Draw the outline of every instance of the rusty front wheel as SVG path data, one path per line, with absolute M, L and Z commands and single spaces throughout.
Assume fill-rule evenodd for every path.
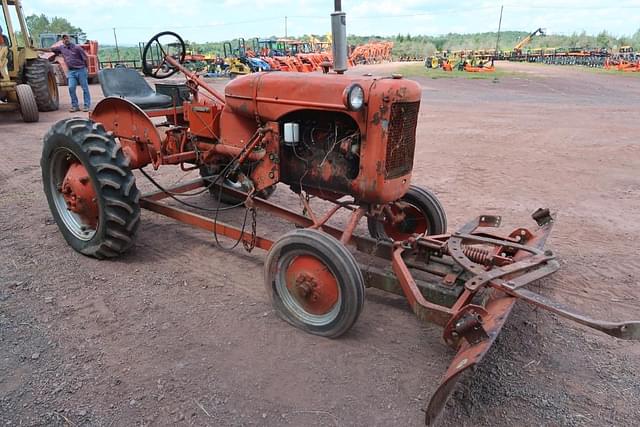
M 53 216 L 62 234 L 71 247 L 82 254 L 98 258 L 109 258 L 117 256 L 131 247 L 140 219 L 139 193 L 127 159 L 118 143 L 102 126 L 87 119 L 73 118 L 56 123 L 45 137 L 41 162 L 44 190 Z
M 276 242 L 269 252 L 265 264 L 265 284 L 274 307 L 279 316 L 291 324 L 310 333 L 327 337 L 335 338 L 347 332 L 357 320 L 364 303 L 364 281 L 360 270 L 353 256 L 344 245 L 332 237 L 317 230 L 299 229 L 285 235 Z
M 415 234 L 437 235 L 445 233 L 447 228 L 447 220 L 443 206 L 436 196 L 429 190 L 412 185 L 407 192 L 401 199 L 386 206 L 381 218 L 368 218 L 368 227 L 370 235 L 376 239 L 384 240 L 403 241 Z

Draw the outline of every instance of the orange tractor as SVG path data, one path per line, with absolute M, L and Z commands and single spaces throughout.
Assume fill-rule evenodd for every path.
M 180 72 L 186 79 L 187 96 L 172 96 L 170 91 L 153 91 L 133 69 L 102 69 L 100 79 L 106 96 L 94 109 L 89 118 L 72 118 L 57 122 L 45 136 L 41 162 L 44 192 L 62 235 L 74 250 L 95 258 L 119 257 L 134 245 L 142 208 L 211 232 L 215 238 L 226 236 L 250 251 L 255 248 L 268 251 L 264 268 L 264 284 L 277 314 L 295 327 L 323 337 L 337 338 L 353 327 L 363 307 L 367 285 L 404 296 L 419 320 L 442 325 L 444 342 L 458 352 L 425 411 L 428 424 L 436 419 L 461 374 L 481 362 L 519 299 L 619 338 L 640 340 L 640 322 L 613 323 L 596 321 L 577 314 L 525 288 L 528 284 L 556 272 L 560 264 L 552 252 L 543 248 L 554 221 L 547 209 L 539 209 L 533 216 L 537 229 L 518 228 L 504 237 L 490 231 L 500 225 L 500 217 L 483 214 L 453 233 L 448 233 L 445 210 L 433 192 L 411 184 L 416 135 L 422 89 L 416 82 L 396 76 L 383 78 L 342 74 L 347 68 L 345 14 L 337 9 L 332 15 L 334 38 L 334 74 L 255 73 L 233 79 L 220 94 L 182 65 L 187 51 L 176 33 L 159 33 L 144 47 L 144 74 L 161 80 Z M 146 171 L 171 166 L 200 170 L 201 178 L 167 189 Z M 298 227 L 274 241 L 256 233 L 257 213 L 279 217 Z M 305 209 L 302 214 L 268 201 L 277 184 L 296 193 Z M 218 221 L 219 210 L 244 207 L 245 225 L 250 217 L 250 229 Z M 210 191 L 218 201 L 215 208 L 203 208 L 184 199 Z M 159 189 L 141 196 L 133 171 L 137 169 Z M 347 213 L 343 229 L 328 223 L 339 211 Z M 369 237 L 354 231 L 366 217 Z M 181 204 L 181 208 L 161 202 L 168 197 Z M 161 58 L 149 57 L 159 51 Z

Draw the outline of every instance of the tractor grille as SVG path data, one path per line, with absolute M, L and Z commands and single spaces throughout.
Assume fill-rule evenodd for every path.
M 412 170 L 413 164 L 415 145 L 415 138 L 418 116 L 419 102 L 392 103 L 390 120 L 388 128 L 388 134 L 385 169 L 386 169 L 386 178 L 391 179 L 399 177 L 406 174 Z

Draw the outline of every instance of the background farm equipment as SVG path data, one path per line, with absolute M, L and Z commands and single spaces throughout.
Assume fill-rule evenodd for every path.
M 224 53 L 225 71 L 232 79 L 240 75 L 248 74 L 253 72 L 270 71 L 271 69 L 268 63 L 259 58 L 256 57 L 252 50 L 246 48 L 245 39 L 241 38 L 238 41 L 238 46 L 234 49 L 229 41 L 223 44 Z
M 610 70 L 615 70 L 625 72 L 640 72 L 640 54 L 636 53 L 632 46 L 622 46 L 615 52 L 608 56 L 604 62 L 604 68 Z
M 39 111 L 53 111 L 58 109 L 59 103 L 59 95 L 53 69 L 48 60 L 40 58 L 32 43 L 21 6 L 20 0 L 0 0 L 7 36 L 0 37 L 0 112 L 15 111 L 20 112 L 25 122 L 35 122 L 39 120 Z
M 604 66 L 605 69 L 609 70 L 613 70 L 625 72 L 640 72 L 640 59 L 635 62 L 631 62 L 621 59 L 616 60 L 606 60 Z
M 225 65 L 224 70 L 228 75 L 232 79 L 239 75 L 243 75 L 251 73 L 251 68 L 244 62 L 241 59 L 239 48 L 234 51 L 233 47 L 232 47 L 230 42 L 225 42 L 223 46 L 224 52 L 224 63 Z
M 515 61 L 520 61 L 525 60 L 526 56 L 524 55 L 523 48 L 530 43 L 533 38 L 537 36 L 545 36 L 545 31 L 541 28 L 539 28 L 529 34 L 516 44 L 510 52 L 508 59 Z
M 525 288 L 528 284 L 552 274 L 560 267 L 555 255 L 544 247 L 554 222 L 549 210 L 541 209 L 533 213 L 536 229 L 518 228 L 505 237 L 491 232 L 502 221 L 495 215 L 481 215 L 453 233 L 447 233 L 446 211 L 432 191 L 411 184 L 421 90 L 417 83 L 398 77 L 380 78 L 334 74 L 254 73 L 229 83 L 221 95 L 182 65 L 187 52 L 179 36 L 165 32 L 154 37 L 144 48 L 145 75 L 165 79 L 180 71 L 186 77 L 187 98 L 165 98 L 150 90 L 142 97 L 134 90 L 101 100 L 88 119 L 74 118 L 58 122 L 45 137 L 41 163 L 44 188 L 53 216 L 66 240 L 78 252 L 98 258 L 115 258 L 133 246 L 142 208 L 212 232 L 215 238 L 226 236 L 250 251 L 257 247 L 268 251 L 264 271 L 265 287 L 278 315 L 293 325 L 312 334 L 335 338 L 347 332 L 356 322 L 364 304 L 365 285 L 403 295 L 419 320 L 442 325 L 444 342 L 458 352 L 427 407 L 427 423 L 434 422 L 459 378 L 483 359 L 519 299 L 619 338 L 640 340 L 640 322 L 602 323 L 577 314 Z M 169 165 L 200 170 L 201 178 L 173 188 L 165 188 L 143 168 L 157 169 Z M 274 241 L 257 233 L 258 212 L 276 216 L 299 227 Z M 305 208 L 302 214 L 267 201 L 277 184 L 290 187 Z M 209 192 L 234 205 L 200 209 L 183 198 Z M 239 227 L 218 221 L 219 210 L 245 206 L 245 225 Z M 132 170 L 139 169 L 159 190 L 141 197 Z M 104 73 L 102 86 L 123 87 L 124 74 Z M 334 52 L 334 70 L 346 70 L 345 52 Z M 347 214 L 343 228 L 328 224 L 339 212 Z M 366 216 L 369 237 L 354 232 Z M 338 2 L 333 25 L 344 25 Z M 161 203 L 169 197 L 186 208 Z M 174 36 L 178 43 L 163 43 L 161 37 Z M 194 208 L 212 214 L 213 219 L 193 212 Z M 149 58 L 155 52 L 162 52 L 162 58 Z M 173 122 L 158 122 L 173 117 Z
M 367 44 L 352 47 L 349 57 L 350 62 L 355 65 L 360 64 L 374 64 L 392 61 L 392 56 L 393 42 L 377 42 L 375 43 L 365 43 Z M 403 60 L 421 60 L 418 58 L 406 58 Z
M 454 70 L 479 73 L 482 72 L 494 72 L 495 70 L 492 59 L 495 51 L 484 51 L 462 50 L 460 51 L 440 51 L 429 57 L 425 61 L 425 67 L 429 69 L 441 69 L 449 72 Z
M 82 40 L 78 34 L 68 34 L 72 42 L 82 48 L 87 55 L 88 61 L 88 67 L 87 65 L 89 83 L 97 83 L 98 76 L 98 72 L 100 68 L 100 64 L 98 58 L 98 42 L 94 40 Z M 62 55 L 57 55 L 53 53 L 41 53 L 41 57 L 49 59 L 53 63 L 57 84 L 63 86 L 68 86 L 68 67 Z M 63 44 L 62 39 L 63 34 L 43 33 L 40 36 L 40 47 L 45 48 L 58 47 Z
M 206 55 L 189 50 L 186 53 L 184 66 L 188 69 L 193 72 L 202 72 L 208 70 L 209 64 Z

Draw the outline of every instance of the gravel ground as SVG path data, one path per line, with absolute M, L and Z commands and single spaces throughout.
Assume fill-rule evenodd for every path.
M 63 92 L 62 111 L 42 114 L 40 123 L 24 124 L 11 113 L 0 116 L 0 325 L 0 422 L 5 425 L 326 425 L 422 425 L 425 405 L 454 354 L 440 341 L 440 329 L 416 321 L 403 299 L 368 290 L 364 311 L 354 329 L 337 341 L 306 335 L 277 319 L 268 303 L 262 283 L 263 253 L 225 252 L 215 247 L 212 236 L 145 211 L 134 250 L 118 260 L 101 262 L 81 256 L 68 247 L 52 220 L 42 189 L 39 162 L 43 135 L 53 123 L 67 116 L 68 95 Z M 519 74 L 492 80 L 418 78 L 424 88 L 413 182 L 435 190 L 446 206 L 452 230 L 480 213 L 501 213 L 508 227 L 530 223 L 529 214 L 540 206 L 550 206 L 559 216 L 549 246 L 559 255 L 563 270 L 532 288 L 597 317 L 628 320 L 639 314 L 640 158 L 639 130 L 640 79 L 600 74 L 580 69 L 519 64 L 498 64 Z M 640 417 L 640 345 L 604 336 L 519 303 L 494 347 L 474 376 L 462 382 L 441 420 L 441 425 L 560 425 L 576 426 L 635 425 Z M 259 214 L 258 231 L 274 238 L 291 226 Z M 165 185 L 188 178 L 173 168 L 165 168 L 157 176 Z M 297 208 L 297 200 L 282 187 L 273 200 Z M 395 64 L 357 68 L 354 72 L 392 72 Z M 209 206 L 207 194 L 194 201 Z M 91 86 L 96 99 L 100 96 L 99 86 Z M 140 187 L 151 190 L 139 174 Z M 224 216 L 232 222 L 237 212 Z

